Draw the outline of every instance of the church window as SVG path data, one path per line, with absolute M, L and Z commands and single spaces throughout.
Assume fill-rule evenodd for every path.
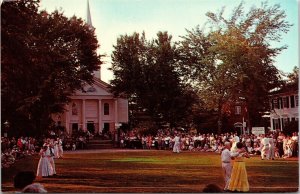
M 109 115 L 109 104 L 108 103 L 104 103 L 104 115 Z
M 96 92 L 96 88 L 92 87 L 89 87 L 87 91 L 88 92 Z
M 282 97 L 279 97 L 278 100 L 278 107 L 279 109 L 283 109 L 283 101 Z
M 273 100 L 273 109 L 278 109 L 278 100 L 279 99 L 275 98 Z
M 294 108 L 295 106 L 295 102 L 294 95 L 292 95 L 291 97 L 290 95 L 291 108 Z
M 77 105 L 78 104 L 74 103 L 72 105 L 72 115 L 78 115 Z

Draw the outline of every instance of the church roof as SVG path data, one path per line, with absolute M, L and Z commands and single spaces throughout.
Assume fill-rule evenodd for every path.
M 108 98 L 114 98 L 114 95 L 111 93 L 109 88 L 110 86 L 109 84 L 103 81 L 96 77 L 94 77 L 94 83 L 90 85 L 88 84 L 85 85 L 81 90 L 77 90 L 71 97 L 72 98 L 80 98 L 80 96 L 84 96 L 86 97 L 90 96 L 91 98 L 96 96 L 100 96 Z
M 275 96 L 286 95 L 298 93 L 298 83 L 293 83 L 294 82 L 290 83 L 287 83 L 281 87 L 276 89 L 276 90 L 270 92 L 270 96 Z

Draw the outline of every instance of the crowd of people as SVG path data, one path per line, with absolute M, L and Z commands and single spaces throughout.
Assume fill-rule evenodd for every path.
M 219 135 L 211 133 L 201 134 L 192 133 L 174 132 L 159 130 L 157 135 L 140 135 L 134 130 L 129 132 L 120 134 L 119 144 L 121 148 L 146 149 L 168 150 L 172 150 L 177 153 L 188 150 L 189 151 L 212 152 L 221 153 L 225 146 L 224 143 L 227 141 L 237 141 L 242 143 L 250 155 L 261 155 L 262 159 L 286 158 L 298 156 L 298 143 L 299 139 L 297 131 L 291 134 L 293 135 L 287 135 L 282 132 L 274 132 L 266 134 L 256 135 L 238 135 L 235 133 L 224 133 Z M 26 156 L 39 152 L 44 143 L 50 141 L 45 138 L 41 138 L 38 140 L 32 137 L 23 137 L 15 138 L 1 137 L 1 154 L 2 168 L 7 168 L 17 160 Z M 68 150 L 85 149 L 88 142 L 93 136 L 87 132 L 80 131 L 72 136 L 66 134 L 57 134 L 59 132 L 49 131 L 46 137 L 50 137 L 51 144 L 55 145 L 54 147 L 57 151 L 57 146 L 63 150 Z
M 22 137 L 24 136 L 17 138 L 13 137 L 11 138 L 5 137 L 1 137 L 1 163 L 2 163 L 1 167 L 3 168 L 7 168 L 11 166 L 14 162 L 29 155 L 35 154 L 36 152 L 39 148 L 39 143 L 35 138 L 31 137 Z
M 121 133 L 119 138 L 120 148 L 145 149 L 170 150 L 175 153 L 179 153 L 183 151 L 206 152 L 213 152 L 221 154 L 222 162 L 222 167 L 225 173 L 225 190 L 238 191 L 249 191 L 249 186 L 247 180 L 247 173 L 243 162 L 243 158 L 253 155 L 260 155 L 262 160 L 268 160 L 278 158 L 298 157 L 298 145 L 299 137 L 297 132 L 292 133 L 292 135 L 287 135 L 282 132 L 273 132 L 266 134 L 254 135 L 231 133 L 216 134 L 210 133 L 203 134 L 199 133 L 185 133 L 181 131 L 177 131 L 159 130 L 157 135 L 139 135 L 136 129 L 127 133 Z M 39 154 L 40 157 L 35 175 L 35 177 L 49 177 L 56 176 L 55 160 L 63 157 L 63 153 L 64 149 L 84 149 L 87 141 L 92 138 L 90 134 L 80 133 L 71 137 L 66 134 L 49 131 L 47 135 L 43 138 L 36 139 L 32 137 L 9 138 L 5 137 L 1 137 L 2 164 L 2 168 L 7 168 L 17 160 L 23 158 L 28 155 Z M 25 189 L 35 189 L 39 188 L 43 189 L 40 185 L 33 183 L 26 187 L 18 187 Z M 243 181 L 242 188 L 235 186 L 238 184 L 242 185 L 240 181 Z M 229 160 L 235 158 L 233 165 Z
M 8 168 L 18 160 L 26 157 L 31 155 L 38 154 L 43 146 L 46 141 L 47 143 L 50 139 L 51 144 L 53 144 L 54 152 L 57 153 L 57 148 L 64 150 L 70 150 L 85 149 L 87 143 L 92 136 L 89 132 L 84 132 L 80 130 L 75 134 L 70 135 L 61 130 L 50 130 L 45 133 L 43 137 L 39 138 L 31 137 L 26 137 L 22 136 L 17 138 L 12 136 L 11 138 L 2 136 L 1 139 L 1 168 Z M 58 158 L 60 156 L 55 156 Z M 58 144 L 58 146 L 55 145 Z
M 282 158 L 286 158 L 298 156 L 298 144 L 299 138 L 297 132 L 293 132 L 292 136 L 286 135 L 282 132 L 272 132 L 265 135 L 265 134 L 256 135 L 252 134 L 237 135 L 236 133 L 224 133 L 219 135 L 211 133 L 204 134 L 198 133 L 199 134 L 190 133 L 174 132 L 173 134 L 168 131 L 167 132 L 159 131 L 156 136 L 150 135 L 140 135 L 134 131 L 129 131 L 131 132 L 121 134 L 120 141 L 120 147 L 124 148 L 143 149 L 174 150 L 172 151 L 177 152 L 187 150 L 191 151 L 212 152 L 221 153 L 224 148 L 224 143 L 227 141 L 241 142 L 250 155 L 262 155 L 262 159 L 274 159 L 275 157 Z

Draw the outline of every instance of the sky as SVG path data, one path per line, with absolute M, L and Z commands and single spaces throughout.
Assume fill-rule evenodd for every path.
M 113 73 L 107 69 L 111 66 L 111 54 L 113 50 L 113 45 L 116 45 L 117 39 L 120 35 L 131 34 L 134 32 L 142 33 L 144 31 L 148 40 L 155 38 L 158 31 L 166 31 L 173 36 L 173 41 L 179 41 L 181 36 L 187 35 L 186 29 L 190 30 L 194 28 L 198 25 L 202 26 L 207 20 L 205 14 L 209 11 L 216 12 L 226 5 L 225 15 L 231 13 L 232 9 L 236 7 L 241 1 L 237 0 L 89 0 L 91 18 L 100 46 L 98 53 L 107 55 L 101 60 L 105 62 L 101 67 L 101 79 L 108 83 L 113 79 Z M 292 72 L 294 67 L 299 65 L 298 57 L 299 49 L 299 38 L 298 34 L 299 28 L 298 14 L 299 4 L 299 0 L 269 0 L 268 5 L 279 4 L 286 13 L 286 20 L 293 25 L 287 34 L 283 34 L 282 40 L 278 43 L 271 44 L 276 47 L 285 45 L 289 48 L 285 50 L 275 58 L 275 66 L 280 70 L 286 73 Z M 41 0 L 40 6 L 40 10 L 46 10 L 51 13 L 56 9 L 63 11 L 65 16 L 70 17 L 74 15 L 83 18 L 85 21 L 87 17 L 87 0 Z M 262 0 L 244 0 L 245 4 L 245 11 L 249 10 L 252 5 L 259 6 Z

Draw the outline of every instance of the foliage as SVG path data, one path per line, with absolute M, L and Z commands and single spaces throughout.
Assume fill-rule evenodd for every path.
M 175 46 L 172 42 L 172 36 L 169 36 L 167 32 L 157 32 L 157 38 L 151 41 L 147 41 L 144 33 L 141 35 L 134 33 L 130 36 L 126 35 L 119 37 L 112 55 L 112 69 L 116 79 L 111 81 L 111 89 L 115 95 L 125 95 L 129 100 L 131 121 L 136 123 L 132 125 L 136 125 L 143 120 L 137 115 L 141 115 L 153 121 L 157 126 L 163 123 L 170 123 L 171 126 L 180 125 L 182 120 L 187 115 L 189 110 L 195 99 L 193 92 L 185 87 L 181 82 L 179 75 L 175 68 L 176 58 L 178 54 Z
M 208 19 L 208 23 L 210 30 L 202 29 L 198 26 L 194 30 L 187 31 L 187 35 L 182 37 L 184 39 L 180 42 L 181 56 L 181 63 L 179 67 L 182 69 L 183 75 L 188 82 L 197 87 L 199 96 L 204 101 L 206 108 L 214 110 L 218 113 L 218 132 L 221 133 L 221 122 L 223 115 L 222 110 L 224 105 L 228 103 L 232 104 L 237 100 L 241 98 L 246 101 L 248 113 L 248 128 L 260 122 L 261 116 L 259 113 L 268 109 L 268 100 L 267 95 L 270 90 L 281 84 L 279 72 L 273 63 L 275 58 L 286 46 L 275 48 L 270 47 L 270 41 L 280 41 L 281 33 L 286 33 L 291 25 L 285 21 L 286 14 L 280 10 L 280 5 L 269 6 L 265 3 L 262 3 L 261 7 L 253 7 L 245 14 L 242 2 L 239 6 L 234 9 L 229 19 L 225 19 L 224 15 L 225 7 L 218 13 L 207 12 Z
M 33 1 L 24 0 L 18 1 L 4 2 L 1 7 L 2 15 L 1 20 L 2 26 L 1 30 L 2 36 L 2 71 L 1 75 L 2 87 L 2 120 L 9 120 L 11 124 L 11 128 L 17 129 L 26 128 L 27 132 L 35 132 L 48 128 L 51 123 L 51 113 L 62 112 L 64 105 L 69 99 L 68 97 L 76 90 L 81 88 L 84 83 L 93 83 L 93 71 L 97 70 L 101 63 L 100 58 L 95 51 L 99 45 L 92 29 L 80 19 L 73 17 L 69 19 L 62 15 L 64 14 L 57 11 L 50 14 L 44 11 L 38 13 L 38 5 L 39 1 Z
M 295 83 L 297 86 L 299 82 L 299 67 L 295 66 L 293 69 L 293 72 L 288 74 L 289 81 L 292 83 Z
M 292 121 L 288 122 L 284 127 L 283 130 L 285 134 L 292 136 L 293 133 L 295 132 L 299 132 L 299 125 L 298 121 Z

